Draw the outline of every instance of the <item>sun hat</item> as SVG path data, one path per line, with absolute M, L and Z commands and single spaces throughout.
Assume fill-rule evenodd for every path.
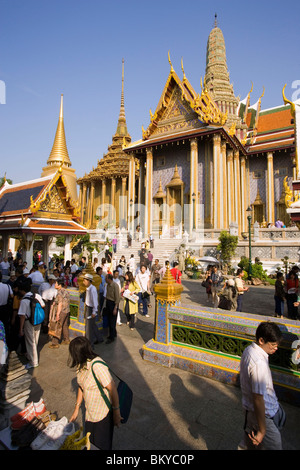
M 86 279 L 92 282 L 93 280 L 93 275 L 88 273 L 87 272 L 84 276 L 84 279 Z

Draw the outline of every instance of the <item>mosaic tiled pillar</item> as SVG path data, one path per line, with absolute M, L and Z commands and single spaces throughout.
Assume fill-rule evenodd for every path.
M 174 279 L 170 271 L 169 264 L 167 267 L 165 275 L 160 284 L 155 284 L 154 289 L 156 296 L 155 325 L 155 334 L 154 340 L 160 343 L 167 345 L 170 343 L 170 327 L 168 317 L 168 309 L 170 305 L 180 305 L 181 295 L 183 288 L 181 284 L 177 284 Z

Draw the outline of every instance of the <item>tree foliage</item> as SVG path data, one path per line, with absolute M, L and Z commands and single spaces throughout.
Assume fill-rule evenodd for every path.
M 223 264 L 229 266 L 232 258 L 235 254 L 238 243 L 238 236 L 231 235 L 230 233 L 224 230 L 225 231 L 221 231 L 219 238 L 219 243 L 216 250 L 220 251 L 221 257 Z

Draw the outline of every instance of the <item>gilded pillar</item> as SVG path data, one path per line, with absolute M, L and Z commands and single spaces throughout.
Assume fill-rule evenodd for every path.
M 221 193 L 223 201 L 222 204 L 220 201 L 220 203 L 223 207 L 223 215 L 221 221 L 221 228 L 225 228 L 224 229 L 228 228 L 228 207 L 227 186 L 227 163 L 226 158 L 227 160 L 226 149 L 226 142 L 222 140 L 221 145 L 222 166 L 221 181 Z
M 212 205 L 213 203 L 212 198 L 211 175 L 211 160 L 210 143 L 207 139 L 205 142 L 205 194 L 204 215 L 205 227 L 212 228 Z
M 234 154 L 234 182 L 235 204 L 235 208 L 234 221 L 238 224 L 238 228 L 240 234 L 241 232 L 241 201 L 240 180 L 240 164 L 239 151 L 235 149 Z
M 139 188 L 138 203 L 141 204 L 145 204 L 145 163 L 144 158 L 141 158 L 139 162 L 140 163 L 139 168 Z
M 153 151 L 151 147 L 146 150 L 146 187 L 145 216 L 145 232 L 144 234 L 146 238 L 151 232 L 152 230 L 152 209 L 153 187 Z
M 93 224 L 94 205 L 95 191 L 95 182 L 93 181 L 91 181 L 90 188 L 89 201 L 88 220 L 88 227 L 91 228 Z
M 81 211 L 81 223 L 83 223 L 83 225 L 85 221 L 84 218 L 86 217 L 84 217 L 86 210 L 86 202 L 87 188 L 87 184 L 85 181 L 83 184 L 82 196 Z
M 119 216 L 120 221 L 119 223 L 121 226 L 121 221 L 123 221 L 125 220 L 126 212 L 126 193 L 127 177 L 122 177 L 122 190 L 121 188 L 122 203 L 120 209 L 120 218 Z
M 110 208 L 110 221 L 111 223 L 115 222 L 116 207 L 115 202 L 116 184 L 116 180 L 117 179 L 113 178 L 111 180 L 111 189 Z
M 134 222 L 134 215 L 135 191 L 135 161 L 134 154 L 130 154 L 129 166 L 129 170 L 128 191 L 128 221 L 127 219 L 128 230 L 132 232 L 133 234 L 134 228 L 133 224 Z
M 247 193 L 246 172 L 246 160 L 245 156 L 241 156 L 240 162 L 241 190 L 241 232 L 246 232 L 247 230 L 247 215 L 246 211 L 247 207 Z
M 214 228 L 217 229 L 221 227 L 221 203 L 220 205 L 221 197 L 221 163 L 220 159 L 221 155 L 221 137 L 218 133 L 213 136 L 213 212 Z
M 190 205 L 189 215 L 190 221 L 190 233 L 193 229 L 197 229 L 198 221 L 198 142 L 196 138 L 191 140 L 190 145 Z
M 102 211 L 102 215 L 104 215 L 104 208 L 106 196 L 106 181 L 104 178 L 102 181 L 102 186 L 101 199 Z
M 82 203 L 83 184 L 82 181 L 79 185 L 79 201 L 78 199 L 80 209 L 81 211 Z
M 267 206 L 268 210 L 267 215 L 267 221 L 270 223 L 275 223 L 275 215 L 274 186 L 274 180 L 273 159 L 273 153 L 268 151 L 267 156 Z
M 228 214 L 228 224 L 230 225 L 231 222 L 235 221 L 235 204 L 234 183 L 234 178 L 233 157 L 233 151 L 234 150 L 230 149 L 227 152 L 227 184 Z
M 90 210 L 91 208 L 90 203 L 91 197 L 90 199 L 91 191 L 91 184 L 89 183 L 87 187 L 87 194 L 86 211 L 86 218 L 85 216 L 86 223 L 86 227 L 90 228 L 89 227 L 90 217 Z

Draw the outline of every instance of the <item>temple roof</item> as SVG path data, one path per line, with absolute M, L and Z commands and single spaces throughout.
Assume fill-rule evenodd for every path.
M 265 151 L 272 151 L 287 148 L 295 147 L 295 128 L 291 112 L 291 108 L 290 104 L 259 111 L 259 112 L 254 108 L 248 110 L 246 121 L 248 128 L 246 145 L 247 149 L 247 153 L 259 153 Z
M 78 224 L 79 216 L 79 207 L 78 202 L 72 201 L 65 179 L 61 169 L 53 174 L 33 180 L 15 184 L 4 183 L 0 189 L 0 230 L 19 231 L 30 231 L 36 233 L 68 233 L 73 234 L 86 232 L 85 228 Z

